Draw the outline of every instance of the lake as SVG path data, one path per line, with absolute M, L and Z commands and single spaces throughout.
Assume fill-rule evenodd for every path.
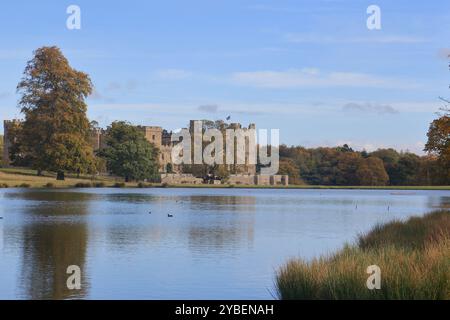
M 0 299 L 273 299 L 275 271 L 291 257 L 311 258 L 317 255 L 331 253 L 343 246 L 345 242 L 354 242 L 358 233 L 367 231 L 377 223 L 423 214 L 438 208 L 450 206 L 450 191 L 346 190 L 195 189 L 152 188 L 148 189 L 86 189 L 54 190 L 0 189 L 0 260 Z M 68 290 L 66 269 L 71 264 L 81 268 L 82 282 L 81 290 Z

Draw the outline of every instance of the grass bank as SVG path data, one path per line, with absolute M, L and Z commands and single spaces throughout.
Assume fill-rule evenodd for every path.
M 233 185 L 223 184 L 219 185 L 201 184 L 171 184 L 166 187 L 177 188 L 227 188 L 250 189 L 325 189 L 339 189 L 362 190 L 408 190 L 412 191 L 417 190 L 450 190 L 450 186 L 334 186 L 312 185 L 290 185 L 286 186 L 258 185 Z
M 219 185 L 203 184 L 168 184 L 151 183 L 133 182 L 125 183 L 123 178 L 110 176 L 101 176 L 79 175 L 67 173 L 65 181 L 56 181 L 56 173 L 48 172 L 43 172 L 43 176 L 37 176 L 36 171 L 28 168 L 22 168 L 12 167 L 10 168 L 0 168 L 0 187 L 19 187 L 46 188 L 50 187 L 57 188 L 84 187 L 124 187 L 137 188 L 157 187 L 180 188 L 231 188 L 254 189 L 341 189 L 394 190 L 450 190 L 450 186 L 385 186 L 381 187 L 373 186 L 328 186 L 306 185 L 273 186 L 243 185 L 233 185 L 223 184 Z
M 49 172 L 44 172 L 42 176 L 37 176 L 35 170 L 24 168 L 0 168 L 0 187 L 7 188 L 12 188 L 16 187 L 25 188 L 53 188 L 86 187 L 114 186 L 118 183 L 124 182 L 123 180 L 112 177 L 101 176 L 93 178 L 92 176 L 82 175 L 79 177 L 70 174 L 66 175 L 66 179 L 63 181 L 56 180 L 56 174 Z
M 278 271 L 276 277 L 277 294 L 280 299 L 446 299 L 450 299 L 450 211 L 443 210 L 431 213 L 420 218 L 414 217 L 405 222 L 396 221 L 383 225 L 376 226 L 372 231 L 367 234 L 359 236 L 356 246 L 347 245 L 340 251 L 332 255 L 320 257 L 310 261 L 304 261 L 300 259 L 291 260 Z M 378 265 L 381 271 L 381 290 L 369 290 L 365 284 L 369 275 L 366 272 L 367 266 Z

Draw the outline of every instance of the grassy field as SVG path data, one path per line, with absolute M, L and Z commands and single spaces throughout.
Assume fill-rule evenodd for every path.
M 352 246 L 348 245 L 334 255 L 321 257 L 310 261 L 304 261 L 300 259 L 291 260 L 279 270 L 276 277 L 277 293 L 279 298 L 284 299 L 443 299 L 450 300 L 450 211 L 443 210 L 435 212 L 420 218 L 415 217 L 405 222 L 396 221 L 382 226 L 377 226 L 368 234 L 359 236 L 358 245 Z M 381 290 L 369 290 L 366 285 L 367 277 L 366 268 L 374 264 L 380 267 L 381 273 Z
M 164 185 L 157 183 L 142 183 L 134 182 L 124 183 L 124 179 L 119 177 L 82 175 L 79 177 L 73 174 L 66 174 L 66 180 L 57 182 L 55 173 L 48 172 L 44 172 L 42 176 L 37 176 L 36 171 L 28 168 L 13 168 L 0 168 L 0 187 L 21 187 L 44 188 L 50 186 L 56 188 L 65 188 L 85 185 L 85 187 L 93 186 L 113 187 L 119 184 L 123 187 L 158 187 L 181 188 L 236 188 L 259 189 L 368 189 L 391 190 L 450 190 L 450 186 L 385 186 L 381 187 L 373 186 L 327 186 L 305 185 L 273 186 L 241 185 L 232 185 L 224 184 L 220 185 L 200 184 L 178 184 Z
M 56 174 L 47 172 L 44 172 L 42 176 L 37 176 L 35 170 L 23 168 L 0 168 L 0 186 L 4 188 L 6 187 L 45 188 L 51 187 L 54 188 L 65 188 L 79 186 L 113 186 L 117 183 L 123 183 L 123 179 L 101 176 L 93 178 L 92 176 L 83 176 L 77 177 L 74 175 L 66 175 L 66 179 L 63 181 L 56 180 Z M 124 184 L 127 186 L 132 184 Z

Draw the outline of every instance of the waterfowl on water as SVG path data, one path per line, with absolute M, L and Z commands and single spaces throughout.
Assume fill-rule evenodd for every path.
M 172 214 L 168 214 L 169 219 L 170 218 L 174 216 Z

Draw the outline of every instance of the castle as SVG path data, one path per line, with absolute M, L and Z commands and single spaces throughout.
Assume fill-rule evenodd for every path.
M 203 179 L 189 174 L 183 173 L 183 169 L 180 165 L 172 164 L 172 149 L 176 143 L 171 141 L 172 132 L 166 130 L 159 126 L 137 126 L 143 133 L 147 141 L 153 144 L 159 151 L 159 171 L 161 175 L 161 181 L 171 184 L 198 184 L 203 183 Z M 245 164 L 241 164 L 227 165 L 227 170 L 233 172 L 228 179 L 228 184 L 259 185 L 288 185 L 288 176 L 282 175 L 266 176 L 257 174 L 256 165 L 248 163 L 249 146 L 246 144 L 246 155 Z M 14 138 L 11 135 L 14 127 L 20 125 L 20 120 L 4 120 L 4 133 L 3 166 L 10 166 L 10 160 L 9 151 L 11 147 L 11 142 Z M 101 128 L 95 128 L 92 132 L 90 138 L 90 142 L 94 150 L 98 150 L 106 146 L 105 137 L 106 131 Z M 229 129 L 238 129 L 247 130 L 256 128 L 255 124 L 250 124 L 247 128 L 243 128 L 240 123 L 230 123 Z M 195 120 L 190 120 L 189 131 L 192 135 L 194 131 L 194 124 Z
M 171 154 L 173 145 L 171 141 L 171 133 L 161 127 L 157 126 L 136 126 L 141 130 L 145 137 L 147 141 L 153 144 L 159 151 L 159 162 L 160 166 L 159 170 L 161 174 L 169 171 L 168 169 L 169 163 L 172 167 L 171 171 L 177 172 L 180 170 L 179 166 L 172 166 L 171 161 Z M 98 150 L 102 148 L 106 147 L 105 139 L 105 135 L 106 131 L 100 128 L 93 129 L 90 139 L 91 139 L 91 144 L 94 150 Z M 5 137 L 6 135 L 6 129 L 5 130 Z M 6 123 L 4 127 L 6 127 Z

